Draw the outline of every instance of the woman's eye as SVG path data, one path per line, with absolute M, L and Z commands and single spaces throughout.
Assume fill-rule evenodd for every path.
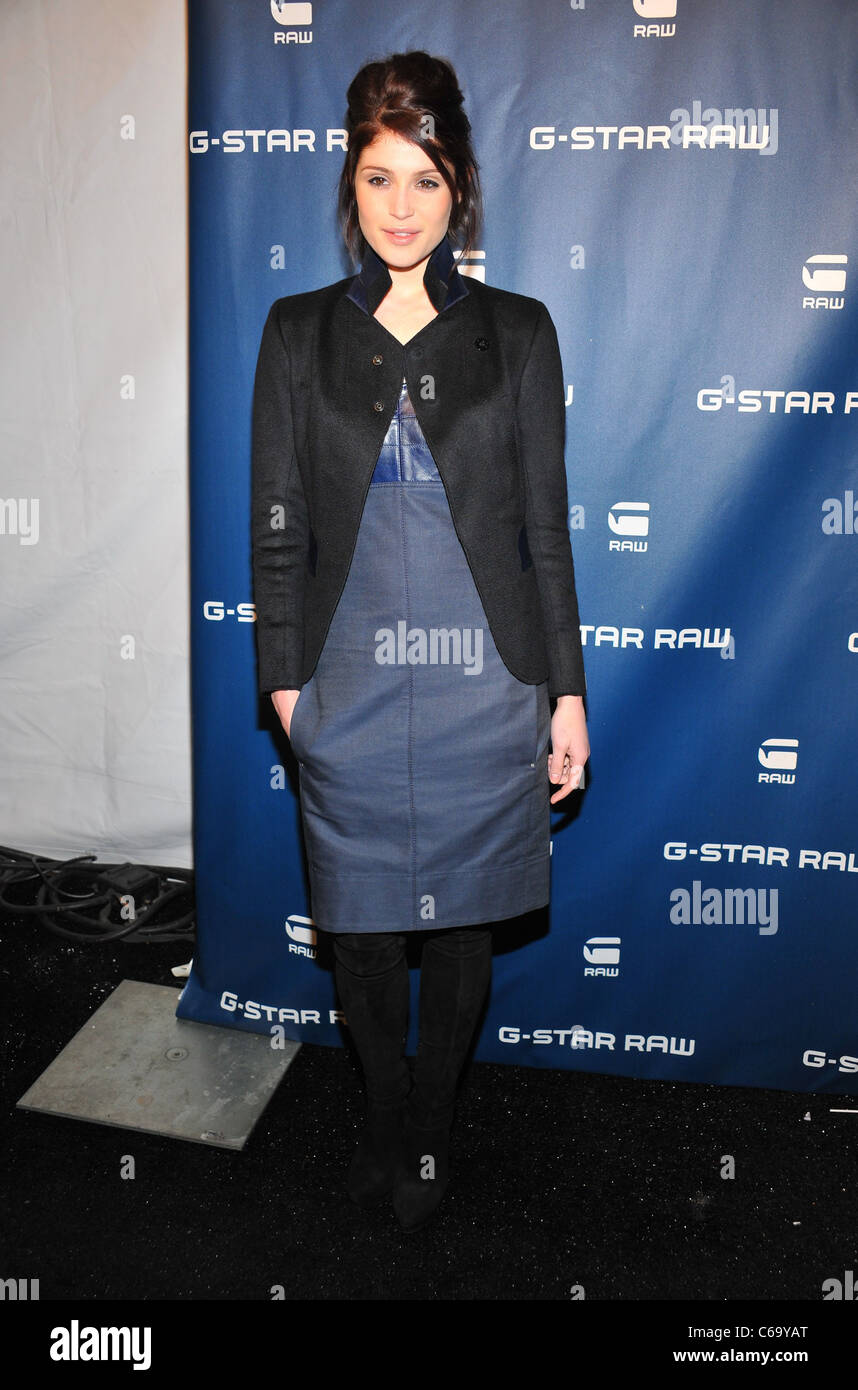
M 431 189 L 439 188 L 439 182 L 430 178 L 423 178 L 417 182 Z M 381 175 L 369 176 L 367 181 L 369 185 L 376 185 L 376 181 L 386 182 L 385 177 Z

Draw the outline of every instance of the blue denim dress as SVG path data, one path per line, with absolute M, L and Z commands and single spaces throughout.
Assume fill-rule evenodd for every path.
M 497 651 L 467 559 L 455 529 L 442 480 L 415 415 L 404 379 L 368 490 L 349 573 L 314 673 L 301 689 L 292 718 L 291 742 L 299 764 L 301 816 L 310 878 L 310 911 L 317 928 L 333 932 L 409 931 L 492 923 L 542 907 L 550 896 L 550 792 L 547 768 L 550 733 L 548 683 L 526 684 L 509 672 Z

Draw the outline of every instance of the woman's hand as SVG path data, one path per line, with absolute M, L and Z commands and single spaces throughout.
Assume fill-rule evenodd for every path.
M 284 689 L 272 692 L 271 697 L 282 726 L 289 738 L 292 716 L 301 689 Z
M 556 708 L 551 721 L 551 734 L 552 752 L 547 756 L 550 781 L 565 783 L 549 798 L 552 804 L 567 796 L 573 789 L 577 789 L 584 766 L 590 754 L 583 700 L 581 695 L 562 695 L 557 697 Z

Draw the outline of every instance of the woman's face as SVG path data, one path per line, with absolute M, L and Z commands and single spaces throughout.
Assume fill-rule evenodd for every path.
M 373 250 L 391 267 L 406 269 L 427 258 L 446 233 L 453 204 L 449 189 L 438 171 L 422 149 L 397 135 L 386 133 L 378 137 L 361 152 L 355 175 L 355 189 L 360 229 Z M 447 171 L 453 172 L 446 160 Z

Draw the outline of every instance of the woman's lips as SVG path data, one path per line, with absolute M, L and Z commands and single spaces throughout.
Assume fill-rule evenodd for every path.
M 417 230 L 406 232 L 392 231 L 388 229 L 383 229 L 385 232 L 393 241 L 405 244 L 418 234 Z

